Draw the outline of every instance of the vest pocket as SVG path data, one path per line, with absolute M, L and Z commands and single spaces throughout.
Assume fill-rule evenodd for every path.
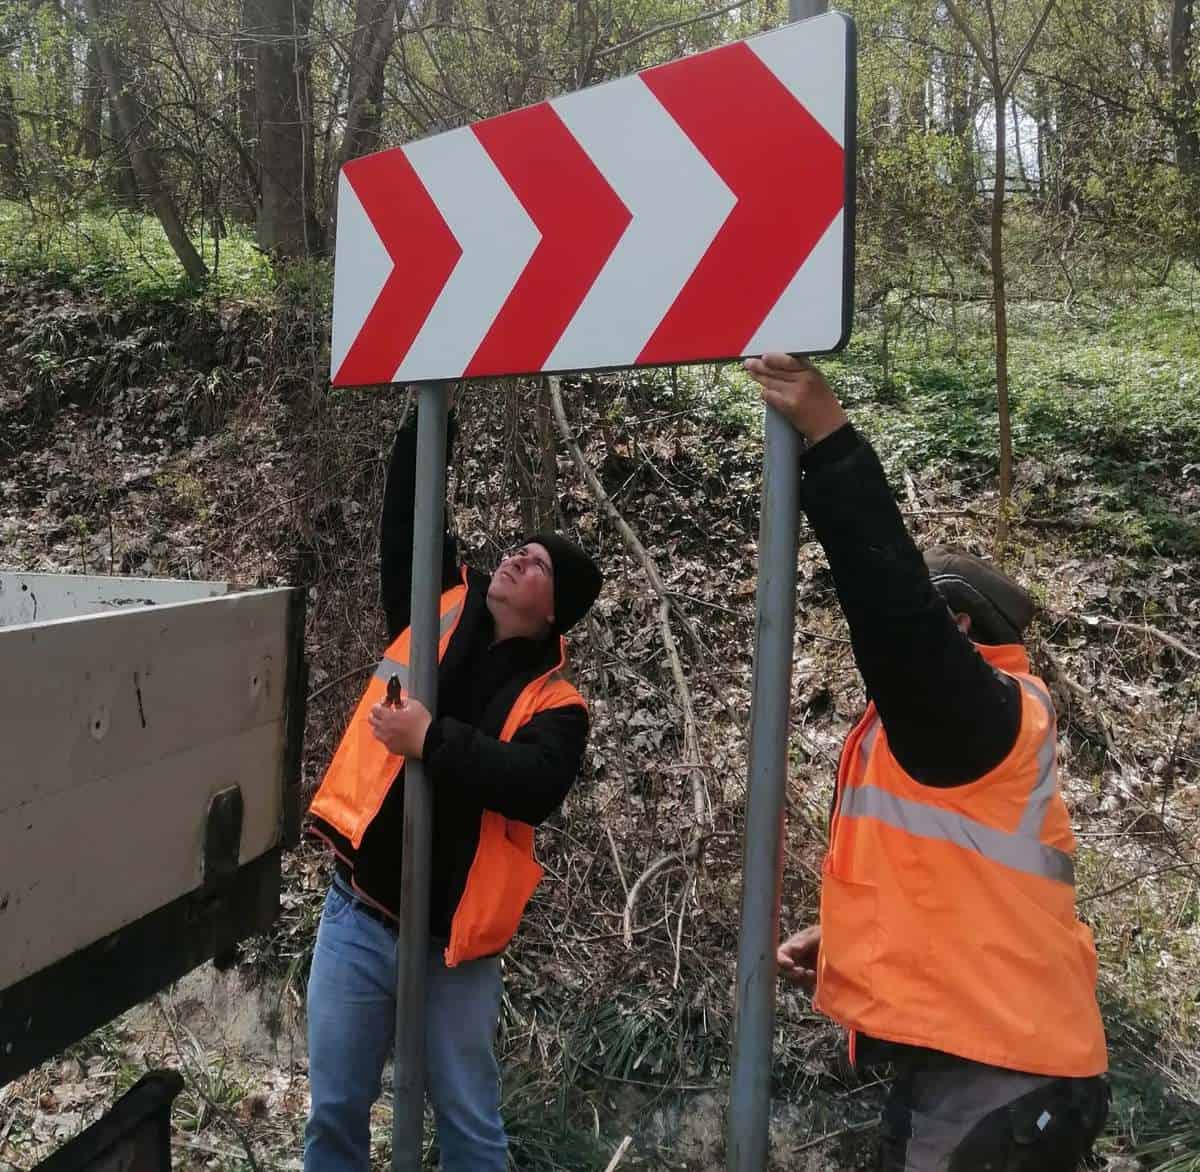
M 505 831 L 505 820 L 490 812 L 485 814 L 479 846 L 468 876 L 463 895 L 453 916 L 450 942 L 445 961 L 450 966 L 466 961 L 496 954 L 503 950 L 517 930 L 524 909 L 544 874 L 543 868 L 524 850 L 511 841 Z
M 881 949 L 881 928 L 878 917 L 878 895 L 876 886 L 836 877 L 827 867 L 822 876 L 820 921 L 822 931 L 821 954 L 818 966 L 818 985 L 815 1006 L 844 1024 L 854 1026 L 866 1016 L 877 1002 L 873 987 L 873 970 Z

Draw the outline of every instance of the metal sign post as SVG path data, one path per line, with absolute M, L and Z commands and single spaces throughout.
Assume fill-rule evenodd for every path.
M 763 492 L 758 553 L 759 561 L 741 920 L 737 974 L 734 1050 L 727 1134 L 727 1167 L 730 1172 L 761 1172 L 767 1165 L 771 1097 L 770 1092 L 782 860 L 795 612 L 800 436 L 774 408 L 765 412 Z M 826 0 L 790 0 L 789 13 L 793 21 L 822 13 Z
M 779 914 L 779 898 L 793 654 L 798 508 L 799 439 L 786 420 L 772 408 L 765 415 L 764 479 L 758 553 L 759 561 L 741 919 L 737 973 L 734 1049 L 727 1138 L 727 1166 L 730 1172 L 759 1172 L 766 1167 Z
M 396 1172 L 419 1172 L 423 1132 L 425 1076 L 424 1013 L 429 944 L 430 868 L 432 821 L 432 797 L 423 761 L 406 762 L 405 777 L 400 923 L 397 946 L 398 950 L 393 1087 L 392 1169 Z M 410 669 L 410 694 L 436 716 L 440 582 L 446 473 L 444 459 L 447 423 L 447 399 L 443 385 L 422 383 L 418 388 L 418 441 L 412 571 Z

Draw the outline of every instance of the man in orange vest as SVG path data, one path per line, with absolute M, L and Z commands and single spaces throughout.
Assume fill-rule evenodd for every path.
M 935 548 L 923 559 L 906 531 L 874 450 L 858 435 L 820 372 L 803 360 L 776 354 L 746 362 L 767 404 L 777 408 L 807 441 L 801 472 L 801 502 L 827 555 L 870 703 L 843 747 L 822 881 L 820 923 L 783 941 L 777 955 L 782 976 L 815 992 L 814 1006 L 849 1029 L 852 1062 L 893 1064 L 896 1074 L 883 1117 L 881 1169 L 893 1172 L 1072 1172 L 1087 1157 L 1107 1115 L 1106 1045 L 1095 993 L 1096 957 L 1092 934 L 1075 916 L 1073 831 L 1057 784 L 1055 715 L 1045 685 L 1032 674 L 1020 637 L 1033 612 L 1029 595 L 992 566 L 965 553 Z
M 388 476 L 381 529 L 381 579 L 390 643 L 355 712 L 310 808 L 309 831 L 326 842 L 336 855 L 335 873 L 318 930 L 308 991 L 309 1066 L 312 1103 L 305 1134 L 304 1172 L 369 1172 L 369 1118 L 394 1030 L 403 817 L 403 765 L 408 758 L 423 760 L 433 791 L 430 932 L 425 1023 L 427 1088 L 434 1108 L 443 1170 L 447 1172 L 504 1172 L 507 1142 L 500 1114 L 499 1071 L 493 1048 L 502 994 L 500 959 L 543 872 L 533 856 L 533 828 L 558 808 L 578 775 L 588 733 L 587 705 L 565 677 L 565 632 L 586 613 L 600 590 L 601 573 L 582 550 L 558 534 L 535 534 L 505 556 L 492 576 L 458 565 L 453 540 L 445 536 L 437 718 L 411 697 L 388 704 L 388 683 L 395 675 L 407 693 L 416 428 L 411 426 L 397 435 Z M 448 458 L 456 426 L 450 417 Z

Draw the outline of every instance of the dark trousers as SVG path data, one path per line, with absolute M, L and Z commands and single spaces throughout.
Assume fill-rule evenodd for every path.
M 880 1172 L 1075 1172 L 1083 1165 L 1108 1115 L 1109 1089 L 1105 1078 L 1071 1079 L 1029 1075 L 941 1055 L 930 1061 L 917 1058 L 901 1064 L 884 1109 L 880 1163 Z

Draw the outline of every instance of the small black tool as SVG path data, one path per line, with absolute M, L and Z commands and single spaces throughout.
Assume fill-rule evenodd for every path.
M 393 674 L 388 679 L 385 702 L 388 706 L 395 707 L 403 707 L 402 687 L 400 679 L 397 675 Z

